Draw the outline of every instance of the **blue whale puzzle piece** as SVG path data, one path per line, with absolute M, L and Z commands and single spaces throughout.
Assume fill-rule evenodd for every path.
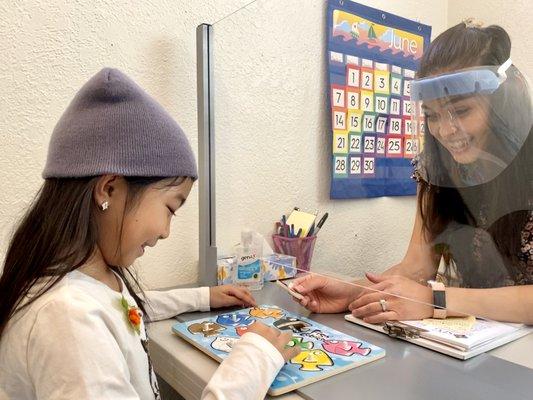
M 217 317 L 216 322 L 222 325 L 229 326 L 247 326 L 252 324 L 256 320 L 249 315 L 245 314 L 234 313 L 232 314 L 222 314 Z

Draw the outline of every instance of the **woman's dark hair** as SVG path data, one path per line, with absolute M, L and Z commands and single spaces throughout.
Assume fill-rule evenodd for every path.
M 0 281 L 0 337 L 9 320 L 17 312 L 30 304 L 50 289 L 68 273 L 82 266 L 90 259 L 96 246 L 98 234 L 95 217 L 98 209 L 93 199 L 93 192 L 99 177 L 46 179 L 30 207 L 22 219 L 12 238 L 8 248 Z M 168 186 L 180 185 L 187 178 L 139 177 L 123 177 L 129 186 L 124 213 L 134 208 L 144 191 L 151 185 L 160 182 Z M 123 280 L 128 290 L 146 316 L 142 299 L 135 293 L 142 291 L 134 274 L 130 269 L 123 266 L 110 266 Z M 38 281 L 44 283 L 37 292 L 29 296 L 29 292 Z
M 489 121 L 492 130 L 505 140 L 507 132 L 513 132 L 515 125 L 519 122 L 526 126 L 529 133 L 515 157 L 505 170 L 493 179 L 483 184 L 462 188 L 447 187 L 429 183 L 423 180 L 419 181 L 418 205 L 427 239 L 432 242 L 453 222 L 484 229 L 488 232 L 504 261 L 508 276 L 517 283 L 521 271 L 517 269 L 521 243 L 521 232 L 527 220 L 531 205 L 528 200 L 532 195 L 531 181 L 533 142 L 531 127 L 531 104 L 524 78 L 513 65 L 508 71 L 508 80 L 501 84 L 511 88 L 503 94 L 492 95 L 491 102 L 498 102 L 497 107 L 515 111 L 509 114 L 522 121 Z M 503 28 L 493 25 L 485 28 L 468 26 L 463 22 L 443 32 L 435 39 L 423 55 L 417 77 L 420 78 L 465 68 L 488 65 L 499 66 L 510 58 L 511 40 Z M 465 287 L 491 287 L 499 284 L 482 265 L 457 265 Z M 437 160 L 432 163 L 435 168 L 454 163 L 453 158 L 431 134 L 425 135 L 424 152 L 431 155 L 438 155 Z M 479 215 L 473 215 L 470 208 L 465 203 L 465 198 L 479 199 L 483 202 L 489 223 L 484 227 Z M 520 87 L 520 92 L 512 91 Z

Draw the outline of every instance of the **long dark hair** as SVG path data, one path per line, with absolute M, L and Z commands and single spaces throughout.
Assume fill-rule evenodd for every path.
M 12 238 L 8 248 L 0 281 L 0 337 L 10 319 L 14 314 L 30 304 L 49 290 L 68 273 L 84 265 L 90 258 L 95 250 L 98 234 L 95 216 L 98 210 L 93 198 L 93 192 L 99 177 L 85 178 L 51 178 L 46 180 L 22 219 Z M 124 213 L 132 209 L 145 190 L 151 185 L 169 179 L 161 177 L 123 177 L 129 186 Z M 143 300 L 137 295 L 142 292 L 133 270 L 119 266 L 110 266 L 123 280 L 128 290 L 146 316 Z M 179 185 L 187 178 L 179 177 L 167 180 L 164 185 Z M 29 294 L 33 286 L 44 278 L 43 284 L 37 292 Z
M 513 65 L 508 71 L 508 80 L 502 84 L 522 88 L 521 93 L 511 92 L 491 98 L 491 102 L 499 102 L 498 106 L 514 110 L 514 115 L 523 121 L 489 121 L 494 132 L 498 132 L 505 140 L 506 132 L 512 132 L 516 122 L 525 123 L 529 133 L 513 161 L 495 178 L 485 183 L 465 188 L 455 188 L 431 184 L 422 179 L 419 183 L 418 207 L 421 215 L 426 236 L 429 242 L 433 242 L 446 228 L 452 222 L 486 229 L 503 259 L 508 276 L 517 283 L 522 271 L 518 270 L 521 241 L 521 232 L 527 221 L 531 206 L 532 190 L 531 173 L 532 169 L 533 135 L 531 129 L 531 104 L 524 78 Z M 420 78 L 465 68 L 488 65 L 499 66 L 510 58 L 511 41 L 504 28 L 494 25 L 485 28 L 468 26 L 463 22 L 443 32 L 435 39 L 424 54 L 416 77 Z M 491 277 L 489 270 L 480 265 L 458 265 L 465 287 L 489 287 L 498 285 L 501 275 Z M 439 155 L 438 163 L 450 165 L 454 162 L 451 156 L 431 134 L 425 135 L 424 152 L 433 155 Z M 464 199 L 481 199 L 489 223 L 485 227 L 478 215 L 474 215 Z M 520 84 L 512 85 L 513 80 L 520 80 Z

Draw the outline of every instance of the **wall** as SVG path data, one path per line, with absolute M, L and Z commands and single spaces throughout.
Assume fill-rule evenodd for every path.
M 241 227 L 248 226 L 268 236 L 273 232 L 273 223 L 295 206 L 305 210 L 319 210 L 321 214 L 327 211 L 330 216 L 319 236 L 313 260 L 313 271 L 332 271 L 350 275 L 361 274 L 364 270 L 380 271 L 401 259 L 410 238 L 415 209 L 415 197 L 405 197 L 334 201 L 329 198 L 331 144 L 327 98 L 326 45 L 326 6 L 322 1 L 301 1 L 280 3 L 273 1 L 257 3 L 215 26 L 216 125 L 217 183 L 217 243 L 221 252 L 238 242 Z M 430 8 L 427 1 L 367 1 L 363 3 L 432 25 L 435 33 L 441 32 L 446 26 L 446 1 L 431 2 Z
M 0 146 L 2 153 L 0 160 L 0 261 L 2 262 L 15 223 L 42 183 L 40 175 L 45 163 L 47 145 L 54 125 L 73 96 L 85 81 L 104 66 L 112 66 L 122 69 L 159 100 L 179 122 L 190 138 L 193 148 L 197 149 L 196 78 L 195 28 L 200 23 L 214 21 L 243 5 L 243 0 L 213 1 L 164 0 L 146 1 L 102 0 L 74 2 L 66 0 L 33 0 L 24 2 L 0 2 L 0 53 L 4 61 L 0 65 L 1 96 L 0 101 Z M 139 264 L 143 280 L 150 286 L 167 286 L 196 280 L 198 252 L 198 213 L 197 192 L 194 188 L 190 201 L 173 221 L 173 235 L 154 249 L 147 249 L 147 254 Z
M 400 258 L 408 242 L 414 211 L 414 198 L 383 198 L 371 200 L 332 201 L 328 199 L 329 172 L 324 166 L 329 164 L 328 120 L 325 95 L 325 2 L 321 0 L 260 0 L 215 25 L 217 148 L 218 242 L 222 248 L 239 241 L 240 226 L 247 225 L 266 234 L 271 233 L 273 221 L 293 206 L 330 212 L 330 217 L 317 242 L 315 265 L 317 270 L 335 269 L 350 274 L 383 269 Z M 173 1 L 155 0 L 139 2 L 101 0 L 81 2 L 35 0 L 17 4 L 0 3 L 0 53 L 7 62 L 0 64 L 1 95 L 0 100 L 0 139 L 2 154 L 0 161 L 0 261 L 4 256 L 13 226 L 41 184 L 40 174 L 45 161 L 46 149 L 54 124 L 78 88 L 104 65 L 122 68 L 159 100 L 179 122 L 197 148 L 196 112 L 195 28 L 199 23 L 215 21 L 247 4 L 250 0 L 198 1 Z M 141 278 L 148 287 L 160 287 L 195 281 L 197 275 L 198 233 L 197 192 L 195 188 L 187 204 L 174 220 L 171 237 L 147 253 L 138 263 Z M 434 34 L 443 31 L 447 24 L 447 1 L 393 1 L 362 2 L 433 26 Z
M 486 25 L 496 24 L 502 26 L 509 33 L 512 43 L 512 48 L 511 57 L 515 65 L 528 75 L 530 79 L 533 75 L 533 40 L 530 35 L 531 31 L 528 21 L 533 14 L 533 2 L 526 0 L 507 1 L 501 0 L 472 0 L 467 2 L 456 0 L 449 0 L 448 4 L 448 25 L 452 26 L 469 17 L 474 17 L 482 22 Z

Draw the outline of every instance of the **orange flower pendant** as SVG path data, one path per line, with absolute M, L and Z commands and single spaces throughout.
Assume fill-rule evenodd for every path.
M 137 334 L 140 334 L 140 326 L 142 318 L 142 313 L 138 307 L 129 305 L 126 299 L 122 296 L 120 300 L 121 306 L 125 310 L 126 318 L 130 325 Z

